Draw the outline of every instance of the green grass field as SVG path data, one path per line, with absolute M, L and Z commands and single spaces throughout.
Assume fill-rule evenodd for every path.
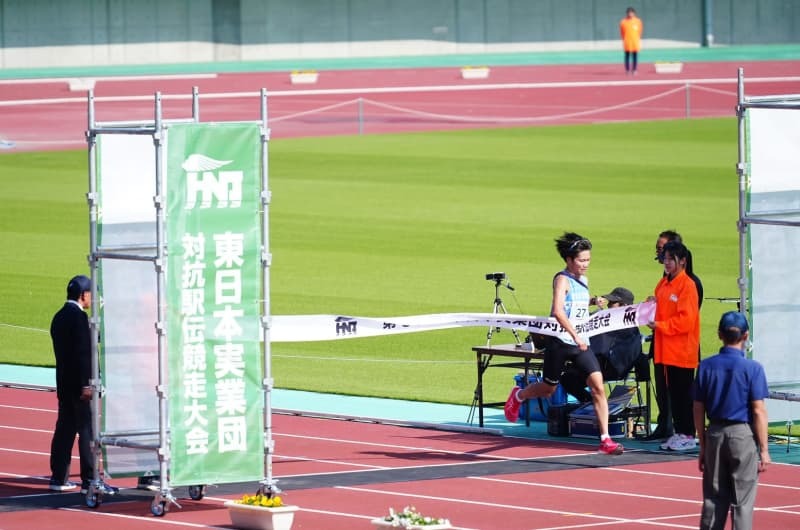
M 631 289 L 639 300 L 651 293 L 662 271 L 653 258 L 656 235 L 665 228 L 678 229 L 694 253 L 695 271 L 704 283 L 706 297 L 738 297 L 737 177 L 734 168 L 737 155 L 736 120 L 718 119 L 275 140 L 270 143 L 272 286 L 271 301 L 273 314 L 335 313 L 377 317 L 447 312 L 486 312 L 492 309 L 495 287 L 483 277 L 493 271 L 506 271 L 516 291 L 500 291 L 509 312 L 546 316 L 549 310 L 551 277 L 563 266 L 552 241 L 565 230 L 576 231 L 592 239 L 594 248 L 589 276 L 593 293 L 602 294 L 621 284 Z M 53 312 L 63 303 L 65 282 L 71 275 L 88 272 L 87 152 L 63 152 L 3 154 L 0 205 L 1 256 L 0 363 L 53 365 L 47 329 Z M 471 346 L 486 343 L 486 329 L 462 329 L 366 339 L 272 345 L 277 387 L 466 404 L 471 402 L 476 376 Z M 715 323 L 732 306 L 707 299 L 703 306 L 703 352 L 716 352 Z M 489 370 L 485 381 L 487 398 L 504 398 L 515 374 L 509 370 Z M 509 331 L 501 331 L 493 343 L 512 341 Z

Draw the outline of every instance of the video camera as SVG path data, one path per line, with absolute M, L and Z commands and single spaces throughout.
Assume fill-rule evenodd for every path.
M 485 275 L 485 279 L 491 281 L 498 281 L 498 282 L 506 279 L 506 273 L 502 272 L 496 272 L 492 273 L 488 273 Z

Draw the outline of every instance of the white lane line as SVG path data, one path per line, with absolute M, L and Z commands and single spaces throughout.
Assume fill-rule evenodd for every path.
M 157 80 L 190 79 L 210 79 L 217 78 L 219 74 L 213 73 L 199 73 L 197 74 L 175 74 L 151 75 L 107 76 L 78 75 L 61 77 L 43 78 L 10 79 L 0 80 L 0 85 L 21 85 L 32 84 L 63 83 L 78 79 L 84 80 L 105 81 L 142 81 Z
M 604 522 L 585 525 L 562 527 L 555 527 L 546 530 L 553 530 L 557 528 L 573 528 L 589 526 L 634 522 L 651 524 L 657 526 L 664 526 L 672 528 L 682 528 L 693 529 L 697 526 L 676 525 L 674 522 L 662 523 L 657 519 L 667 519 L 687 516 L 671 516 L 667 518 L 633 519 L 575 512 L 509 504 L 494 503 L 488 502 L 484 499 L 475 500 L 427 495 L 423 495 L 399 491 L 390 491 L 356 487 L 339 486 L 335 489 L 384 495 L 400 496 L 442 501 L 457 504 L 477 505 L 484 508 L 489 507 L 541 513 L 598 519 Z M 694 512 L 691 516 L 697 516 Z
M 519 481 L 488 477 L 469 477 L 470 479 L 516 485 L 521 486 L 527 486 L 575 492 L 582 492 L 598 494 L 605 494 L 617 497 L 628 497 L 652 499 L 674 502 L 686 503 L 694 505 L 699 505 L 703 503 L 699 500 L 668 497 L 664 497 L 648 494 L 632 493 L 592 488 L 583 488 L 572 485 L 566 486 L 547 483 L 523 481 Z
M 49 409 L 35 408 L 23 406 L 5 405 L 0 404 L 0 408 L 7 408 L 27 411 L 42 412 L 53 413 L 57 413 L 56 409 Z
M 28 428 L 18 427 L 12 426 L 0 425 L 0 429 L 14 430 L 18 431 L 31 432 L 41 433 L 52 434 L 53 430 Z
M 478 459 L 508 461 L 523 461 L 530 460 L 534 457 L 511 457 L 499 455 L 484 454 L 476 452 L 448 450 L 437 448 L 391 444 L 334 438 L 321 437 L 305 435 L 298 435 L 283 433 L 274 433 L 275 437 L 297 438 L 318 441 L 325 441 L 357 445 L 361 445 L 385 448 L 398 449 L 420 452 L 438 453 L 444 455 L 449 455 L 468 456 Z M 582 452 L 569 453 L 547 456 L 535 457 L 536 460 L 550 459 L 580 456 L 584 456 L 588 454 L 593 454 L 593 451 L 580 451 Z
M 226 526 L 222 527 L 210 525 L 178 521 L 169 518 L 169 511 L 164 518 L 149 516 L 137 516 L 113 513 L 87 510 L 83 508 L 59 508 L 60 511 L 78 512 L 84 514 L 91 514 L 95 516 L 99 516 L 138 521 L 149 524 L 154 523 L 186 527 L 215 529 L 222 530 L 230 530 L 231 526 Z M 132 503 L 137 501 L 129 501 Z
M 363 468 L 367 468 L 370 470 L 395 469 L 390 467 L 356 463 L 352 462 L 346 462 L 330 459 L 324 459 L 282 454 L 275 454 L 276 460 L 274 463 L 291 463 L 289 461 L 298 461 L 323 463 L 346 466 Z
M 588 88 L 630 86 L 667 86 L 701 84 L 736 84 L 736 78 L 697 78 L 689 79 L 626 81 L 547 82 L 461 85 L 428 85 L 385 87 L 364 87 L 332 89 L 292 90 L 279 90 L 268 92 L 269 97 L 287 97 L 326 95 L 354 95 L 432 92 L 493 91 L 499 90 Z M 86 97 L 66 97 L 62 98 L 26 99 L 0 101 L 0 106 L 47 105 L 52 104 L 86 104 Z M 246 92 L 208 93 L 198 95 L 202 100 L 217 99 L 234 99 L 260 97 L 260 92 L 251 91 Z M 94 102 L 118 102 L 153 101 L 153 95 L 140 96 L 96 96 Z M 800 76 L 788 77 L 761 77 L 747 79 L 748 84 L 794 82 L 800 81 Z M 189 94 L 162 94 L 162 100 L 190 100 L 193 96 Z
M 703 479 L 699 472 L 695 475 L 691 475 L 667 473 L 649 471 L 614 467 L 608 467 L 603 469 L 613 472 L 629 473 L 651 475 L 661 477 L 676 478 L 693 480 L 698 481 Z M 765 482 L 764 479 L 769 477 L 769 474 L 760 474 L 758 486 L 760 488 L 764 487 L 782 489 L 795 490 L 800 491 L 800 486 L 795 486 Z M 796 464 L 773 463 L 769 466 L 785 465 L 789 465 L 795 468 Z

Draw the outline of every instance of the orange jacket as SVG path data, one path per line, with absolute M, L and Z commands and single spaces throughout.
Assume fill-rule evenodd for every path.
M 685 368 L 696 368 L 698 364 L 700 329 L 700 320 L 697 290 L 694 283 L 684 270 L 670 281 L 666 276 L 661 279 L 655 289 L 656 304 L 654 342 L 654 359 L 656 363 Z
M 641 37 L 643 30 L 643 23 L 638 17 L 634 16 L 630 18 L 626 17 L 620 21 L 620 33 L 623 43 L 623 49 L 627 52 L 638 52 L 641 48 Z

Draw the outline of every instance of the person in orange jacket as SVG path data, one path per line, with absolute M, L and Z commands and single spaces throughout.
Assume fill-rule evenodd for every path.
M 626 74 L 635 75 L 637 71 L 638 57 L 638 53 L 641 48 L 641 37 L 643 30 L 643 22 L 637 17 L 635 9 L 629 6 L 626 11 L 626 17 L 620 21 L 620 34 L 622 39 L 624 52 L 624 62 Z
M 663 366 L 675 433 L 661 448 L 678 451 L 692 450 L 696 447 L 691 391 L 694 380 L 694 372 L 697 367 L 700 335 L 700 320 L 697 287 L 685 271 L 689 253 L 685 245 L 677 241 L 669 241 L 663 248 L 664 275 L 655 288 L 655 296 L 648 299 L 657 301 L 654 321 L 647 325 L 654 330 L 654 342 L 655 364 Z

